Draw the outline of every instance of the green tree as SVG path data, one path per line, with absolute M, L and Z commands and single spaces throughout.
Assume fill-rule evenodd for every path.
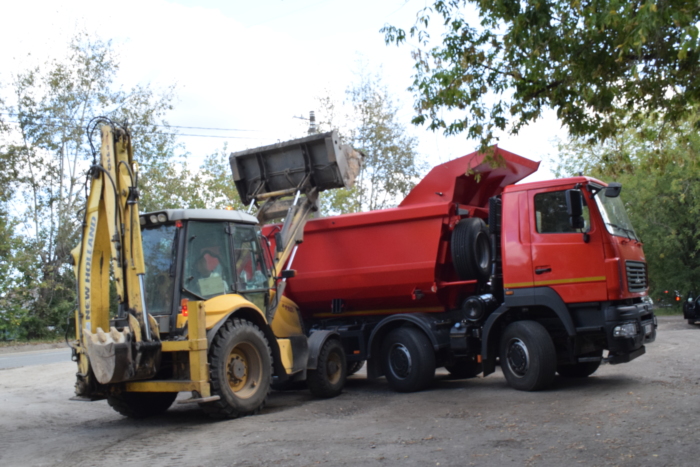
M 572 136 L 601 141 L 629 126 L 638 126 L 652 116 L 674 124 L 688 116 L 689 105 L 700 103 L 700 42 L 698 38 L 700 3 L 696 0 L 635 0 L 434 0 L 418 13 L 416 23 L 408 31 L 388 24 L 382 29 L 387 43 L 403 44 L 410 37 L 418 40 L 418 48 L 414 51 L 415 71 L 412 89 L 416 97 L 414 124 L 428 123 L 432 130 L 442 129 L 448 134 L 466 133 L 471 138 L 478 138 L 484 147 L 493 142 L 496 130 L 516 133 L 524 126 L 538 119 L 545 108 L 552 108 Z M 443 30 L 441 44 L 428 50 L 435 21 L 441 23 Z
M 617 181 L 623 184 L 622 196 L 635 229 L 643 242 L 648 266 L 652 297 L 659 299 L 662 290 L 678 290 L 685 293 L 691 290 L 700 294 L 700 136 L 691 130 L 697 123 L 700 115 L 696 115 L 689 120 L 673 128 L 651 123 L 644 125 L 640 131 L 630 129 L 611 138 L 602 144 L 592 144 L 579 140 L 560 145 L 561 162 L 558 169 L 559 175 L 590 174 L 606 181 Z
M 15 251 L 11 275 L 19 281 L 13 293 L 18 297 L 13 303 L 28 311 L 24 326 L 29 338 L 47 333 L 47 326 L 61 326 L 74 307 L 74 279 L 72 270 L 67 266 L 70 250 L 77 244 L 81 219 L 79 212 L 85 201 L 85 172 L 93 158 L 88 143 L 87 124 L 93 117 L 103 115 L 119 122 L 129 122 L 138 145 L 136 150 L 143 167 L 141 174 L 142 190 L 147 193 L 154 179 L 174 156 L 174 137 L 162 118 L 171 107 L 172 89 L 167 89 L 163 95 L 157 95 L 147 87 L 139 86 L 129 91 L 120 89 L 113 83 L 118 71 L 118 64 L 110 44 L 80 34 L 71 40 L 66 57 L 51 60 L 38 67 L 16 73 L 8 86 L 13 98 L 0 104 L 0 112 L 9 117 L 0 136 L 0 160 L 12 169 L 14 197 L 6 206 L 16 220 L 22 237 L 23 252 Z M 95 135 L 96 144 L 99 152 L 99 135 Z
M 340 134 L 345 143 L 364 153 L 361 171 L 353 188 L 333 190 L 323 193 L 322 211 L 326 214 L 333 214 L 376 210 L 396 206 L 414 186 L 423 168 L 416 151 L 417 139 L 406 134 L 406 128 L 399 123 L 397 115 L 398 109 L 391 96 L 379 77 L 365 74 L 360 76 L 359 82 L 347 89 L 346 113 L 342 116 L 342 109 L 331 99 L 327 97 L 320 100 L 321 107 L 319 127 L 325 131 L 338 127 L 342 123 Z
M 192 169 L 187 165 L 186 156 L 173 157 L 162 164 L 156 164 L 158 171 L 151 168 L 148 184 L 142 191 L 142 199 L 140 203 L 140 210 L 144 212 L 171 208 L 227 209 L 242 210 L 248 209 L 241 202 L 234 184 L 228 158 L 230 154 L 226 144 L 220 149 L 207 156 L 198 169 Z
M 202 207 L 213 209 L 223 209 L 245 210 L 248 208 L 242 204 L 234 183 L 229 162 L 229 158 L 230 152 L 225 144 L 221 149 L 206 157 L 197 174 L 196 180 L 200 190 L 198 196 Z

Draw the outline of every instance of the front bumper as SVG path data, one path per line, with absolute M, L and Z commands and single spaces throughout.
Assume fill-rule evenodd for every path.
M 700 320 L 700 307 L 695 303 L 689 303 L 685 302 L 683 307 L 683 311 L 684 319 L 691 319 Z
M 608 362 L 613 364 L 627 362 L 645 353 L 644 345 L 652 342 L 656 339 L 657 325 L 657 320 L 649 304 L 641 303 L 632 305 L 610 305 L 605 310 L 605 329 L 609 353 Z

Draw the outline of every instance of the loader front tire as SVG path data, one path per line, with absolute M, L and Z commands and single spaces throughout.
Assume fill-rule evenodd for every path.
M 118 394 L 107 397 L 108 404 L 117 412 L 122 415 L 130 418 L 139 419 L 157 415 L 167 411 L 177 397 L 177 392 L 123 392 Z
M 219 330 L 213 340 L 209 356 L 210 364 L 210 380 L 212 396 L 220 396 L 219 400 L 207 403 L 201 405 L 204 411 L 213 418 L 228 419 L 254 414 L 260 411 L 264 405 L 270 389 L 272 369 L 271 351 L 267 340 L 261 330 L 253 323 L 240 319 L 233 319 L 225 323 Z
M 309 370 L 307 376 L 307 384 L 310 391 L 315 397 L 324 398 L 335 397 L 341 393 L 347 377 L 346 358 L 342 343 L 337 339 L 329 339 L 323 346 L 319 354 L 317 368 L 313 370 Z

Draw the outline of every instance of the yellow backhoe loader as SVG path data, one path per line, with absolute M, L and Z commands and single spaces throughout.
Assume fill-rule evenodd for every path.
M 89 193 L 85 209 L 82 242 L 72 251 L 78 285 L 78 305 L 75 316 L 77 338 L 71 344 L 78 367 L 75 400 L 106 400 L 120 415 L 138 418 L 165 412 L 181 392 L 190 392 L 192 396 L 177 403 L 197 403 L 214 418 L 233 418 L 258 412 L 263 406 L 272 383 L 282 384 L 305 380 L 312 393 L 322 398 L 340 394 L 346 378 L 346 357 L 338 335 L 332 331 L 305 332 L 297 305 L 282 295 L 286 281 L 295 275 L 290 263 L 302 238 L 304 224 L 316 208 L 319 191 L 352 186 L 361 156 L 349 147 L 340 145 L 335 131 L 230 155 L 233 177 L 243 201 L 259 208 L 257 217 L 241 211 L 192 209 L 164 210 L 138 215 L 138 173 L 128 129 L 101 118 L 91 124 L 91 135 L 99 125 L 102 139 L 99 162 L 96 157 L 88 173 Z M 260 223 L 283 217 L 284 221 L 271 251 L 270 242 L 260 234 Z M 117 308 L 110 317 L 110 282 L 116 287 Z

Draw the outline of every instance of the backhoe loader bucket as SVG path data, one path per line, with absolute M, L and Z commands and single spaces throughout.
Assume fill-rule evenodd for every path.
M 155 375 L 160 362 L 161 350 L 161 344 L 159 340 L 143 341 L 140 335 L 141 331 L 138 322 L 133 316 L 129 314 L 129 326 L 121 332 L 114 327 L 107 333 L 100 328 L 94 334 L 86 329 L 82 330 L 85 336 L 86 350 L 92 369 L 98 382 L 104 384 L 132 381 L 151 378 Z
M 254 201 L 259 201 L 287 195 L 292 195 L 298 191 L 305 193 L 315 188 L 318 192 L 330 189 L 352 187 L 360 169 L 362 155 L 350 147 L 339 143 L 338 133 L 334 131 L 267 146 L 231 153 L 230 160 L 234 181 L 242 202 L 247 205 Z

